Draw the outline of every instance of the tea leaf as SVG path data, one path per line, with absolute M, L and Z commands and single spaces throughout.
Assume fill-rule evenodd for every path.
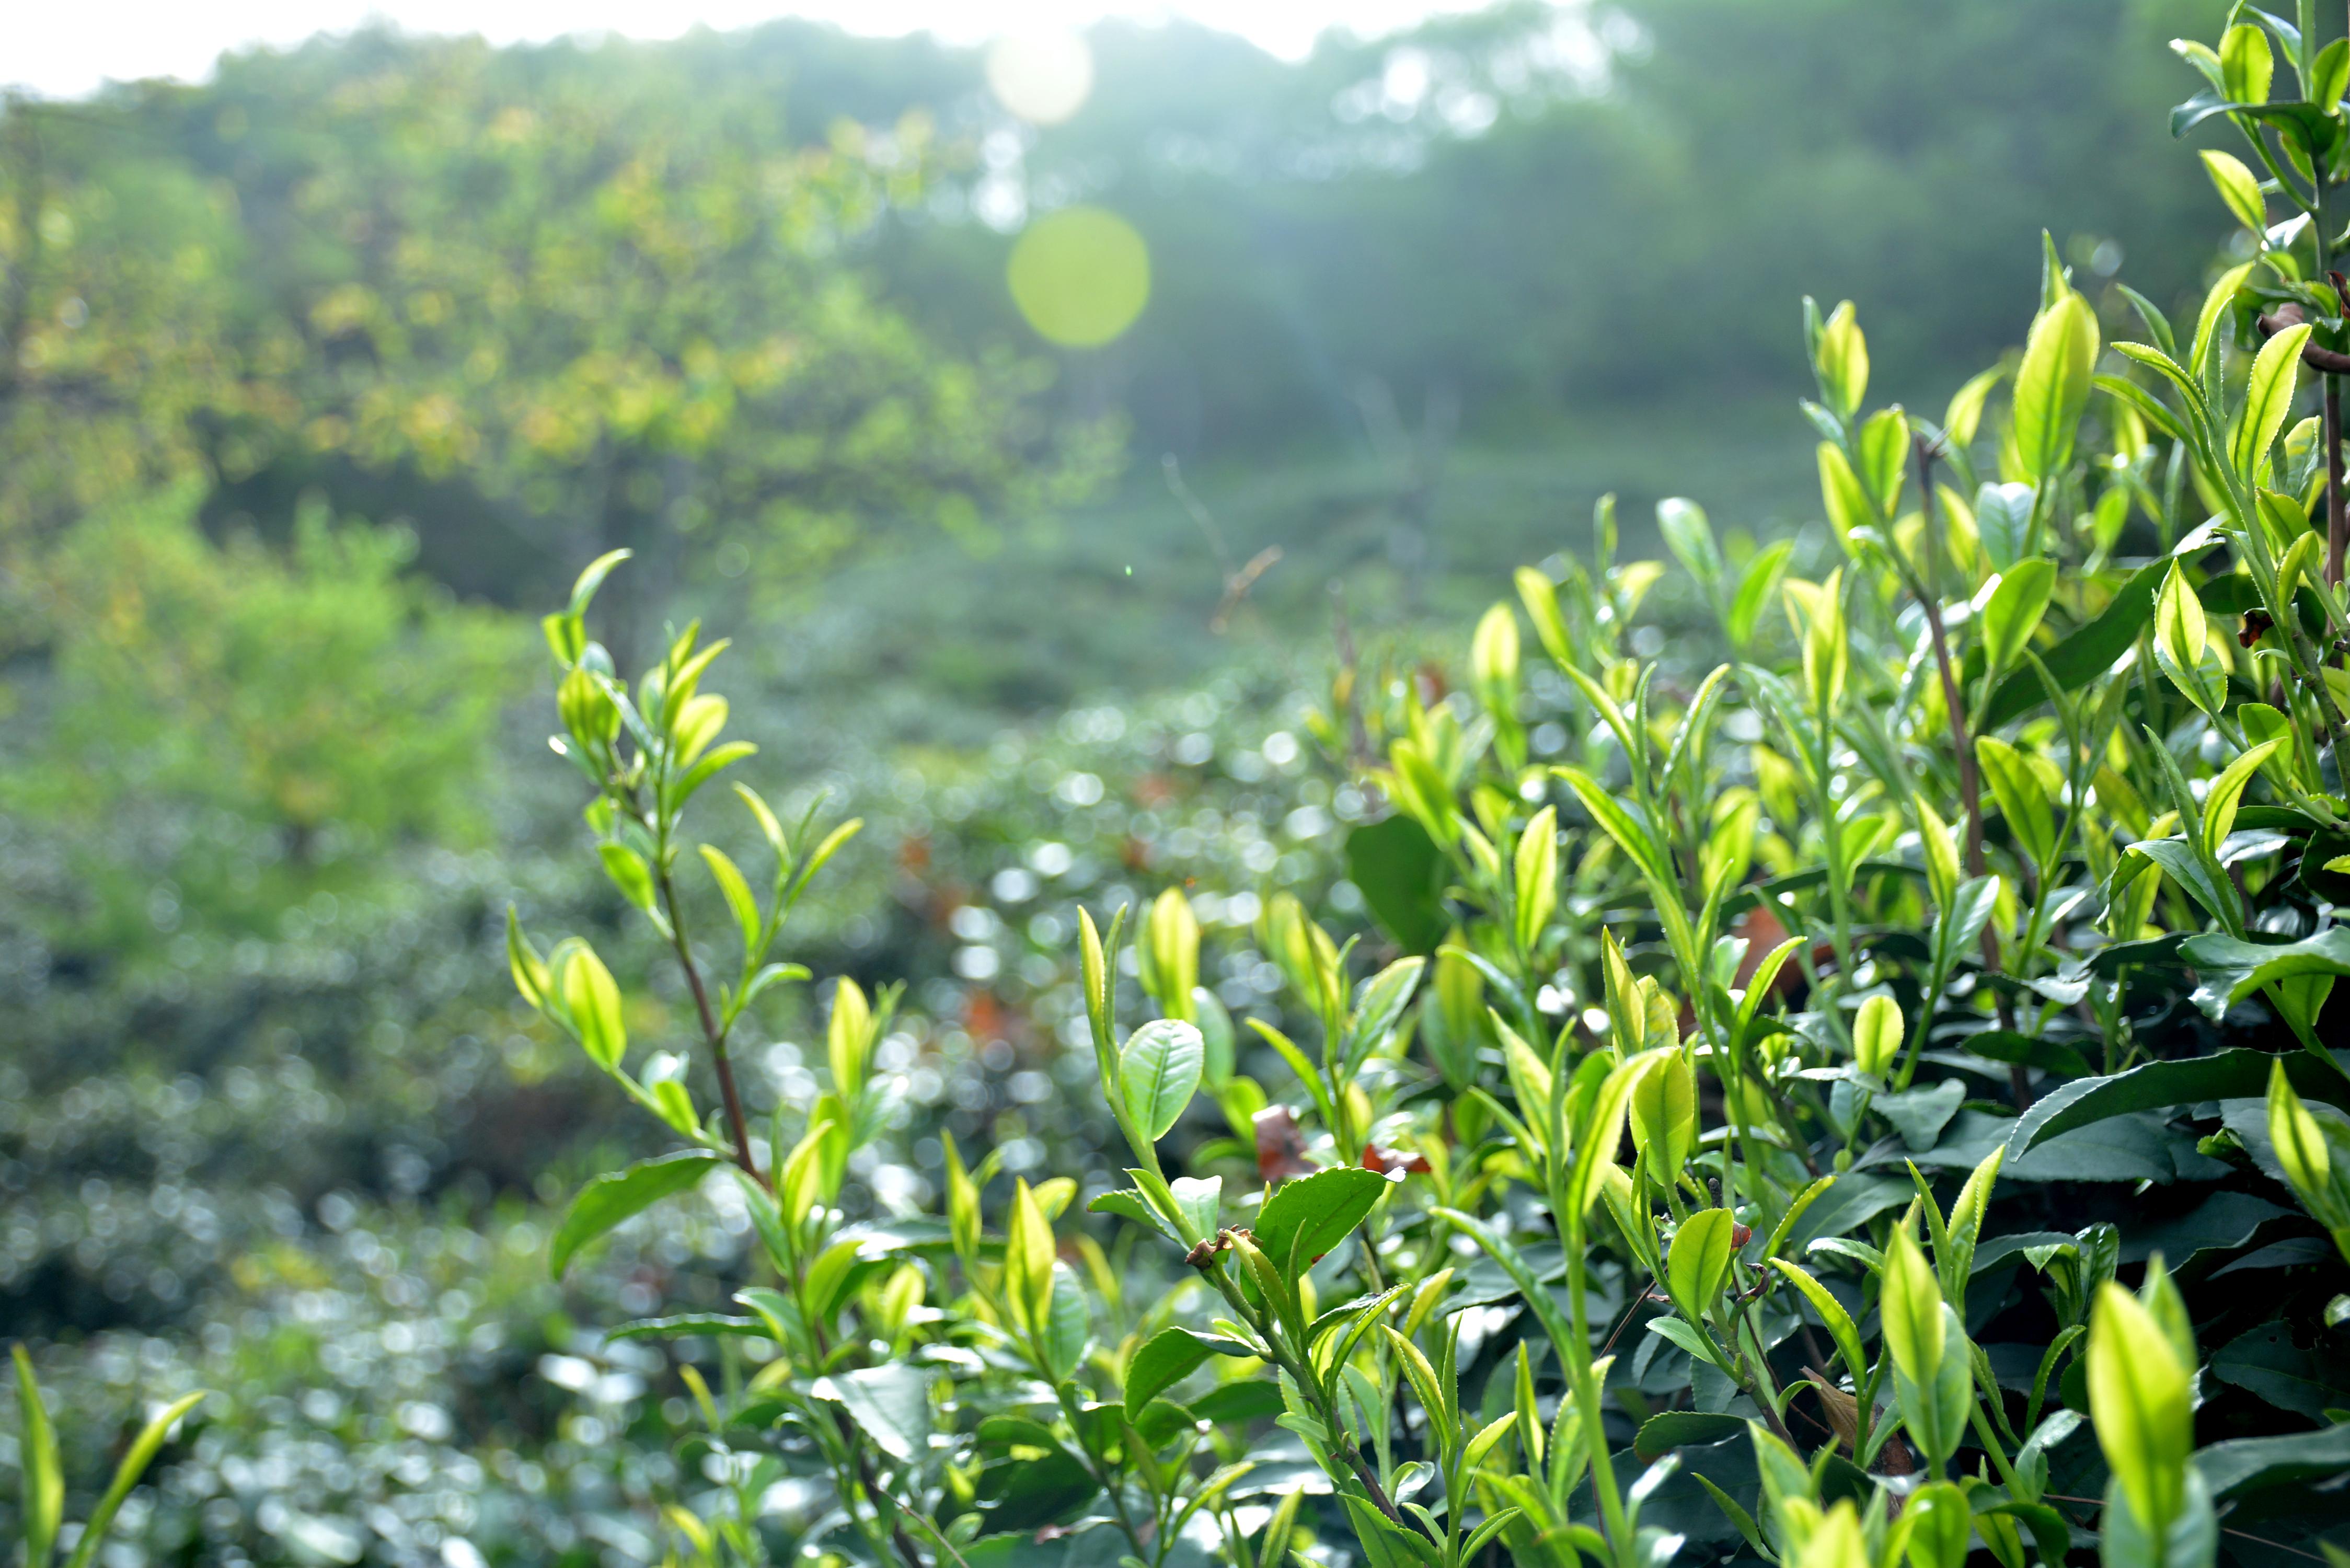
M 719 1156 L 703 1150 L 682 1150 L 596 1177 L 581 1189 L 549 1244 L 549 1272 L 558 1280 L 578 1250 L 660 1200 L 698 1185 L 709 1174 L 726 1163 Z

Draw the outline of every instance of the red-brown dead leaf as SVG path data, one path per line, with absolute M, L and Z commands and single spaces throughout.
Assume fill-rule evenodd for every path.
M 1253 1118 L 1260 1179 L 1270 1186 L 1292 1178 L 1310 1174 L 1318 1168 L 1305 1158 L 1304 1139 L 1294 1115 L 1286 1106 L 1274 1105 L 1256 1112 Z
M 1399 1171 L 1409 1174 L 1428 1174 L 1432 1167 L 1425 1155 L 1416 1150 L 1399 1150 L 1373 1144 L 1367 1144 L 1361 1160 L 1362 1168 L 1382 1175 L 1388 1175 Z

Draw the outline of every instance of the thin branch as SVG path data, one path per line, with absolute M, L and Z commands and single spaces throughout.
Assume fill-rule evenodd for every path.
M 1961 796 L 1967 820 L 1966 863 L 1970 877 L 1982 877 L 1986 869 L 1978 769 L 1940 610 L 1938 586 L 1911 584 L 1926 618 L 1938 667 L 1961 786 Z M 1921 498 L 1923 543 L 1930 574 L 1937 528 L 1931 466 L 1939 452 L 1937 442 L 1913 436 L 1913 451 Z M 2029 1087 L 2022 1064 L 2010 1065 L 2011 1092 L 2020 1112 L 2029 1106 Z M 1988 923 L 1981 933 L 1981 947 L 1988 969 L 1996 973 L 1999 968 L 1998 940 Z M 2003 991 L 1994 996 L 2002 1028 L 2012 1031 L 2012 1007 Z M 1931 1018 L 1920 1019 L 1921 1038 L 1928 1031 Z
M 752 1147 L 748 1125 L 730 1061 L 725 1030 L 717 1019 L 691 952 L 671 876 L 665 867 L 657 873 L 660 897 L 667 914 L 673 948 L 695 1002 L 705 1040 L 711 1049 L 737 1165 L 761 1187 L 772 1190 L 768 1179 L 760 1169 Z

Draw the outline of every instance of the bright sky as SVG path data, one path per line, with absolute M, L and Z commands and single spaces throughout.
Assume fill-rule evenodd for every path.
M 1001 34 L 1082 24 L 1112 14 L 1149 20 L 1179 15 L 1245 36 L 1278 54 L 1302 56 L 1320 31 L 1338 24 L 1371 36 L 1398 28 L 1435 11 L 1472 9 L 1477 0 L 25 0 L 9 20 L 0 57 L 0 81 L 51 97 L 78 96 L 108 80 L 167 76 L 198 81 L 224 49 L 253 44 L 290 45 L 320 31 L 341 32 L 380 17 L 418 33 L 482 33 L 495 42 L 546 39 L 570 33 L 608 32 L 646 38 L 673 36 L 698 24 L 731 30 L 785 15 L 829 20 L 865 34 L 890 35 L 931 29 L 957 41 L 977 42 Z

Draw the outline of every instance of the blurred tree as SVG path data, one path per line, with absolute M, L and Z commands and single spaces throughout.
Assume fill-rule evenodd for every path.
M 254 349 L 230 345 L 242 249 L 232 198 L 150 137 L 132 134 L 108 112 L 0 99 L 0 581 L 10 644 L 39 636 L 26 591 L 40 555 L 76 518 L 203 465 L 207 434 L 222 417 L 266 406 L 242 372 Z
M 15 865 L 24 908 L 48 909 L 48 940 L 114 960 L 136 960 L 182 930 L 224 940 L 271 930 L 279 912 L 321 891 L 367 891 L 416 840 L 462 844 L 483 827 L 491 798 L 483 779 L 501 704 L 525 666 L 521 627 L 501 613 L 461 607 L 401 572 L 415 545 L 406 530 L 336 523 L 315 504 L 297 519 L 289 552 L 244 535 L 216 545 L 194 524 L 194 486 L 187 484 L 91 515 L 67 536 L 42 584 L 53 659 L 0 766 L 0 807 L 34 828 L 45 854 Z
M 626 545 L 648 559 L 641 602 L 664 603 L 684 577 L 685 545 L 719 574 L 803 576 L 858 538 L 909 523 L 980 537 L 993 519 L 1076 496 L 1107 468 L 1108 431 L 1050 426 L 1030 410 L 1052 368 L 1006 352 L 960 358 L 915 328 L 860 275 L 860 256 L 889 208 L 919 197 L 933 161 L 928 120 L 911 112 L 883 131 L 844 121 L 820 145 L 795 144 L 773 95 L 704 99 L 694 83 L 634 50 L 615 60 L 566 46 L 501 54 L 475 42 L 408 42 L 376 34 L 342 47 L 232 60 L 214 88 L 176 112 L 230 120 L 235 137 L 199 154 L 220 166 L 264 254 L 255 284 L 303 345 L 283 380 L 300 421 L 251 421 L 247 470 L 298 453 L 343 454 L 378 471 L 408 462 L 428 478 L 461 472 L 489 496 L 517 504 L 536 540 L 573 557 Z

